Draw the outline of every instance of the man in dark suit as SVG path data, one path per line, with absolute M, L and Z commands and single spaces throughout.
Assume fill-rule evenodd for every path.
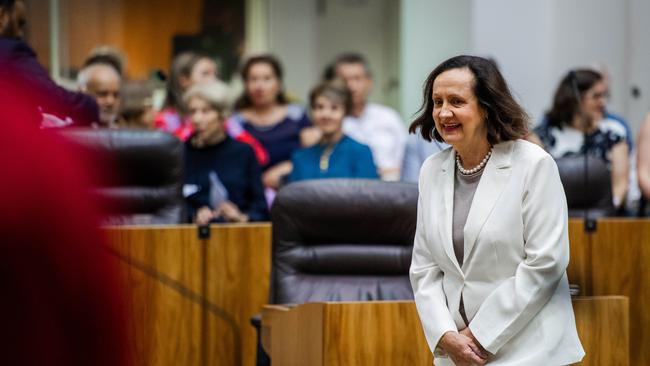
M 88 125 L 98 120 L 98 106 L 92 97 L 79 93 L 73 93 L 59 86 L 49 77 L 48 73 L 39 63 L 33 50 L 22 40 L 26 24 L 26 6 L 24 0 L 0 0 L 0 88 L 12 91 L 12 97 L 20 106 L 24 113 L 24 117 L 47 126 L 82 125 Z M 4 99 L 1 103 L 14 103 Z

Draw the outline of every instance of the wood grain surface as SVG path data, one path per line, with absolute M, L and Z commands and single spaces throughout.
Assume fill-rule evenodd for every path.
M 323 366 L 408 365 L 432 365 L 432 356 L 423 333 L 414 301 L 381 302 L 327 302 L 309 303 L 293 307 L 265 306 L 263 312 L 264 336 L 270 336 L 269 349 L 274 366 L 296 366 L 300 365 Z M 603 296 L 599 297 L 581 297 L 573 300 L 573 304 L 578 332 L 586 353 L 584 360 L 578 365 L 598 366 L 605 365 L 628 366 L 628 298 L 620 296 Z
M 619 296 L 607 296 L 603 297 L 581 297 L 573 299 L 573 305 L 579 337 L 585 350 L 585 357 L 579 365 L 600 365 L 623 366 L 629 365 L 629 301 L 627 297 Z
M 261 311 L 261 306 L 267 302 L 270 276 L 271 229 L 269 224 L 255 225 L 213 225 L 209 239 L 199 240 L 195 226 L 111 228 L 106 229 L 109 241 L 109 250 L 122 267 L 122 282 L 130 307 L 132 344 L 137 358 L 136 365 L 255 365 L 256 334 L 249 317 Z

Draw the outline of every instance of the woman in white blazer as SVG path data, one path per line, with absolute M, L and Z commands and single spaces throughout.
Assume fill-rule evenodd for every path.
M 427 159 L 420 171 L 417 225 L 410 274 L 416 303 L 427 341 L 434 354 L 436 365 L 565 365 L 580 361 L 584 354 L 576 329 L 566 273 L 569 256 L 566 200 L 555 163 L 549 155 L 536 145 L 520 140 L 527 132 L 528 119 L 525 112 L 514 100 L 503 77 L 491 61 L 474 56 L 458 56 L 441 63 L 429 76 L 424 87 L 424 100 L 421 113 L 411 126 L 411 133 L 419 127 L 423 138 L 447 142 L 451 147 Z

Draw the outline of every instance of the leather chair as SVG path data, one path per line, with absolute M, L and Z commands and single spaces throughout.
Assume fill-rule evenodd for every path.
M 404 300 L 414 299 L 408 275 L 415 232 L 418 188 L 414 183 L 389 183 L 376 180 L 332 179 L 303 181 L 290 184 L 282 188 L 276 197 L 271 210 L 273 229 L 272 258 L 272 275 L 269 302 L 277 304 L 300 303 L 315 301 L 349 301 Z M 252 318 L 252 323 L 258 330 L 258 365 L 269 365 L 269 359 L 259 344 L 260 317 Z
M 101 178 L 94 181 L 94 192 L 106 214 L 104 224 L 118 225 L 133 224 L 178 224 L 182 221 L 183 207 L 182 187 L 183 177 L 183 143 L 175 137 L 162 131 L 127 129 L 79 129 L 61 130 L 63 137 L 71 141 L 79 153 L 90 158 L 89 163 L 96 167 L 109 170 L 109 174 L 103 173 Z
M 298 182 L 287 186 L 280 191 L 271 210 L 273 229 L 273 253 L 272 280 L 270 298 L 270 303 L 299 303 L 313 301 L 358 301 L 414 299 L 408 276 L 415 230 L 418 190 L 416 184 L 402 183 L 390 183 L 374 180 L 329 179 Z
M 607 163 L 601 159 L 587 155 L 586 164 L 584 155 L 570 155 L 572 156 L 563 157 L 556 160 L 561 180 L 564 187 L 566 197 L 569 211 L 569 217 L 584 217 L 586 212 L 588 218 L 595 219 L 600 217 L 615 216 L 615 211 L 612 200 L 611 172 Z M 585 168 L 587 171 L 587 179 L 585 179 Z

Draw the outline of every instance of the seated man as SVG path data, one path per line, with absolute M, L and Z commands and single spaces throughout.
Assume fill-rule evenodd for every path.
M 94 127 L 109 128 L 113 128 L 117 127 L 117 122 L 120 105 L 120 99 L 121 77 L 114 65 L 107 62 L 100 61 L 100 62 L 91 63 L 82 68 L 78 75 L 79 90 L 94 97 L 99 107 L 99 123 L 93 125 Z
M 389 107 L 375 103 L 371 103 L 367 100 L 372 88 L 372 76 L 368 63 L 362 55 L 351 53 L 340 55 L 334 62 L 334 72 L 335 76 L 344 80 L 352 95 L 352 107 L 350 115 L 344 120 L 343 129 L 344 133 L 355 140 L 370 147 L 375 163 L 378 167 L 381 179 L 391 181 L 399 180 L 402 161 L 404 154 L 407 134 L 406 128 L 397 112 Z

